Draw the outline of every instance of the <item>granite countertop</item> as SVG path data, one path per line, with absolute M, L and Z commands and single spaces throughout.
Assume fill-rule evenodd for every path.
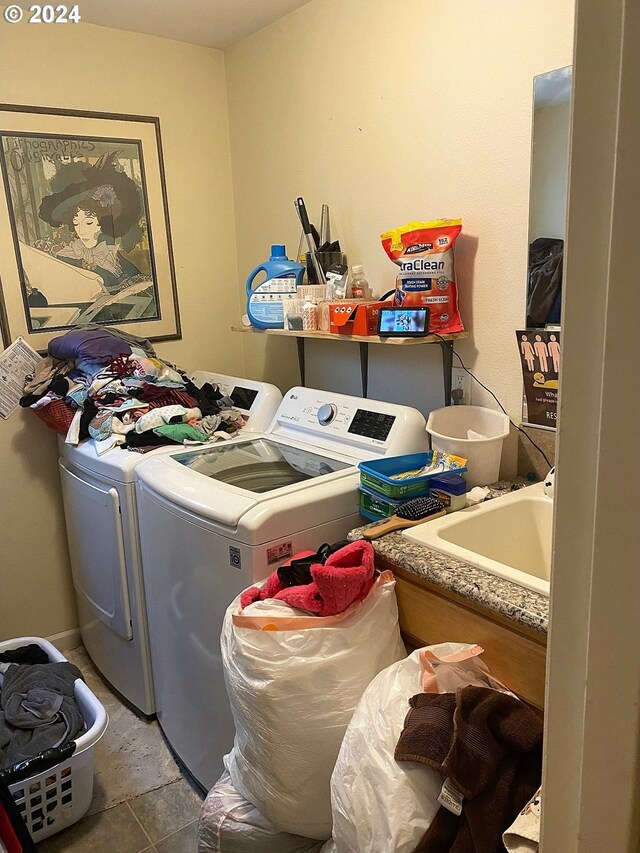
M 493 575 L 448 555 L 411 541 L 396 531 L 371 542 L 376 553 L 419 577 L 477 603 L 537 632 L 546 635 L 548 623 L 549 599 L 545 596 Z M 514 481 L 502 481 L 492 485 L 490 499 L 530 484 L 518 478 Z M 351 530 L 348 536 L 350 540 L 361 538 L 362 531 L 370 524 Z

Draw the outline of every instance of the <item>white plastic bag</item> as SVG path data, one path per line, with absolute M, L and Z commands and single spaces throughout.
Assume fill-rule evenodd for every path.
M 490 687 L 489 678 L 482 682 L 486 668 L 479 660 L 480 647 L 467 644 L 444 643 L 415 650 L 411 655 L 380 673 L 369 685 L 355 711 L 343 740 L 331 781 L 333 832 L 337 853 L 412 853 L 440 807 L 437 800 L 444 779 L 438 772 L 422 764 L 395 761 L 394 754 L 409 707 L 409 698 L 427 689 L 431 692 L 445 692 L 468 683 L 481 683 Z M 444 656 L 455 656 L 450 666 L 440 661 Z
M 225 771 L 222 776 L 210 791 L 204 802 L 200 818 L 198 836 L 198 853 L 249 853 L 254 850 L 258 853 L 317 853 L 322 846 L 322 842 L 282 832 L 263 816 L 256 807 L 247 801 L 236 791 L 231 782 L 229 774 Z
M 233 786 L 279 828 L 298 835 L 325 840 L 331 836 L 330 778 L 346 727 L 365 688 L 378 672 L 406 655 L 399 631 L 394 579 L 390 572 L 379 576 L 366 599 L 336 617 L 251 618 L 240 615 L 239 596 L 227 610 L 221 637 L 222 655 L 226 685 L 236 727 L 235 745 L 227 763 Z M 255 622 L 264 629 L 251 627 Z

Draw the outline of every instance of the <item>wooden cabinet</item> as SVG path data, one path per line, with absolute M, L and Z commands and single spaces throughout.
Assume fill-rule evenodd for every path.
M 546 636 L 452 592 L 436 586 L 378 556 L 376 561 L 380 569 L 392 569 L 398 582 L 396 588 L 400 618 L 400 626 L 406 642 L 413 647 L 444 642 L 478 643 L 486 650 L 482 658 L 495 677 L 528 702 L 538 708 L 543 708 L 545 691 Z

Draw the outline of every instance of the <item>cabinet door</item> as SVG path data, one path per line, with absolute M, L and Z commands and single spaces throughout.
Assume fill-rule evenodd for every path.
M 66 523 L 74 586 L 77 594 L 97 617 L 113 631 L 125 639 L 132 640 L 132 632 L 126 561 L 119 494 L 116 488 L 92 479 L 87 475 L 79 476 L 60 459 L 60 465 Z

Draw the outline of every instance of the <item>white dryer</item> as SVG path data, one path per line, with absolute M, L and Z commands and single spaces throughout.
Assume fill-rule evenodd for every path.
M 157 456 L 176 450 L 177 445 L 161 447 L 144 455 L 116 448 L 98 457 L 93 439 L 74 447 L 61 440 L 59 461 L 73 582 L 76 595 L 82 640 L 94 663 L 106 679 L 130 704 L 145 715 L 156 713 L 142 574 L 134 478 L 134 469 L 150 456 Z M 223 393 L 228 394 L 249 420 L 240 434 L 261 432 L 270 424 L 282 398 L 280 391 L 274 385 L 201 371 L 192 376 L 194 383 L 201 387 L 205 382 L 218 383 Z
M 424 417 L 413 408 L 296 387 L 286 393 L 270 428 L 264 434 L 240 437 L 222 446 L 165 454 L 145 461 L 135 470 L 145 587 L 159 723 L 175 752 L 202 787 L 209 790 L 222 771 L 222 757 L 233 745 L 234 728 L 225 690 L 221 660 L 220 633 L 225 609 L 240 591 L 266 576 L 295 552 L 342 539 L 350 529 L 360 524 L 357 463 L 361 460 L 428 449 Z

